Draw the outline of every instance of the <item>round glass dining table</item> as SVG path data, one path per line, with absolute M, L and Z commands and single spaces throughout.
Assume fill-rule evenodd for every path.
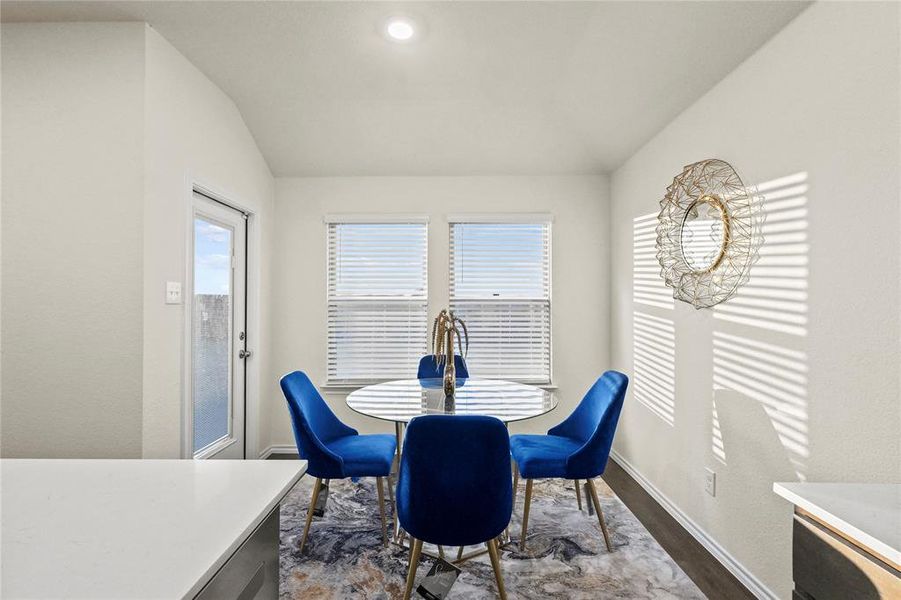
M 390 381 L 362 387 L 350 393 L 346 399 L 348 407 L 363 415 L 400 424 L 407 423 L 417 416 L 442 414 L 459 415 L 478 415 L 493 416 L 506 423 L 532 418 L 549 412 L 556 407 L 557 403 L 554 393 L 539 387 L 510 381 L 472 378 L 459 378 L 456 383 L 454 397 L 445 397 L 442 379 L 415 379 Z

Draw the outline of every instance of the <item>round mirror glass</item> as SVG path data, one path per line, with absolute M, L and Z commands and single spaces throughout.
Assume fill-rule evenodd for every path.
M 694 202 L 687 211 L 682 225 L 681 236 L 681 248 L 685 262 L 693 271 L 702 272 L 713 269 L 719 264 L 725 252 L 725 245 L 727 233 L 727 223 L 723 204 L 719 199 L 712 196 L 703 196 Z

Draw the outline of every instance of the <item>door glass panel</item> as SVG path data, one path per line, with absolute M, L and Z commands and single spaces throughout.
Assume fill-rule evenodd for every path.
M 230 436 L 232 383 L 231 362 L 232 277 L 231 260 L 233 244 L 233 231 L 197 216 L 194 221 L 194 264 L 192 337 L 193 351 L 193 449 L 194 453 L 225 437 Z

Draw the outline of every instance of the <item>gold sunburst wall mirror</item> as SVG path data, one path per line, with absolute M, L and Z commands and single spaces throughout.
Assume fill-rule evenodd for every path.
M 763 215 L 760 199 L 753 190 L 746 187 L 733 167 L 723 160 L 709 159 L 688 165 L 673 180 L 660 204 L 657 230 L 657 256 L 665 284 L 673 289 L 673 298 L 692 304 L 697 309 L 711 307 L 728 299 L 747 281 L 752 264 L 756 261 L 762 239 L 761 230 Z

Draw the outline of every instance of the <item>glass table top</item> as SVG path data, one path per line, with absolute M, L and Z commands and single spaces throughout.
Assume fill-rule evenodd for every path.
M 554 394 L 547 390 L 535 386 L 508 381 L 470 378 L 458 379 L 454 399 L 445 398 L 442 379 L 418 379 L 390 381 L 363 387 L 350 393 L 345 402 L 354 411 L 375 418 L 405 423 L 420 415 L 448 414 L 493 416 L 505 422 L 511 422 L 535 417 L 553 410 L 557 404 Z

